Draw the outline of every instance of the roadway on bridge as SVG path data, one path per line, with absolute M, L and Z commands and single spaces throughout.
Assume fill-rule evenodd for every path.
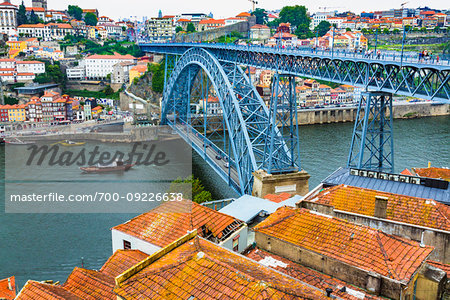
M 224 159 L 231 160 L 228 158 L 223 158 L 223 154 L 218 152 L 214 147 L 208 146 L 203 152 L 199 152 L 200 149 L 205 149 L 204 144 L 204 140 L 202 136 L 199 137 L 198 135 L 190 130 L 186 133 L 186 126 L 180 124 L 176 124 L 175 127 L 176 131 L 189 143 L 195 144 L 196 147 L 192 147 L 202 156 L 206 155 L 207 157 L 206 162 L 215 164 L 215 168 L 219 168 L 223 174 L 221 175 L 228 177 L 228 168 L 226 165 L 227 161 Z M 239 187 L 239 176 L 235 168 L 232 164 L 229 164 L 230 170 L 230 176 L 233 183 L 236 187 Z M 217 159 L 218 156 L 222 157 L 221 159 Z

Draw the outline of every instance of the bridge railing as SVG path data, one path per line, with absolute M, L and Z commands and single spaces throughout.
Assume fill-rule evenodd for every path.
M 349 59 L 358 59 L 371 61 L 390 62 L 409 64 L 434 65 L 439 66 L 450 66 L 450 60 L 446 57 L 443 58 L 441 54 L 435 54 L 424 56 L 415 52 L 406 52 L 402 53 L 398 51 L 389 51 L 383 50 L 375 52 L 376 51 L 354 51 L 346 49 L 316 49 L 309 47 L 279 47 L 277 46 L 271 47 L 263 45 L 240 45 L 220 43 L 156 43 L 147 45 L 151 46 L 173 46 L 198 47 L 235 50 L 240 51 L 253 51 L 291 55 L 310 55 L 323 57 Z

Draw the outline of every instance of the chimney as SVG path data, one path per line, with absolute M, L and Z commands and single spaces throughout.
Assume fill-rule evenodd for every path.
M 387 211 L 388 197 L 376 195 L 375 198 L 375 211 L 374 216 L 378 218 L 386 218 Z
M 11 278 L 8 278 L 8 289 L 12 291 L 13 290 L 11 282 Z

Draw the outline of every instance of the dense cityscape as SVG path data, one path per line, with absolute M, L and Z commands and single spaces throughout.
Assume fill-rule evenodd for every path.
M 0 184 L 0 299 L 124 299 L 450 299 L 450 157 L 447 150 L 450 145 L 450 9 L 443 4 L 413 7 L 407 2 L 395 4 L 389 9 L 357 12 L 337 7 L 321 7 L 316 11 L 301 3 L 269 10 L 256 0 L 245 1 L 233 16 L 214 17 L 214 3 L 203 12 L 181 11 L 159 12 L 155 15 L 116 18 L 102 14 L 102 7 L 82 7 L 75 1 L 63 9 L 53 9 L 50 0 L 5 0 L 0 5 L 0 159 L 2 167 Z

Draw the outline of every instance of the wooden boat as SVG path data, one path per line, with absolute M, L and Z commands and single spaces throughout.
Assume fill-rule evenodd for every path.
M 68 140 L 64 140 L 66 141 L 61 141 L 53 144 L 51 145 L 55 145 L 60 144 L 60 145 L 69 147 L 72 146 L 81 146 L 85 144 L 85 142 L 76 142 Z
M 16 138 L 15 139 L 9 140 L 5 140 L 5 143 L 9 145 L 31 145 L 36 143 L 29 141 L 28 142 L 22 141 Z
M 80 167 L 80 171 L 81 170 L 85 173 L 101 173 L 120 172 L 124 172 L 129 170 L 135 165 L 133 164 L 124 164 L 123 162 L 119 161 L 115 163 L 115 164 L 102 166 L 102 165 L 91 166 L 87 167 Z

